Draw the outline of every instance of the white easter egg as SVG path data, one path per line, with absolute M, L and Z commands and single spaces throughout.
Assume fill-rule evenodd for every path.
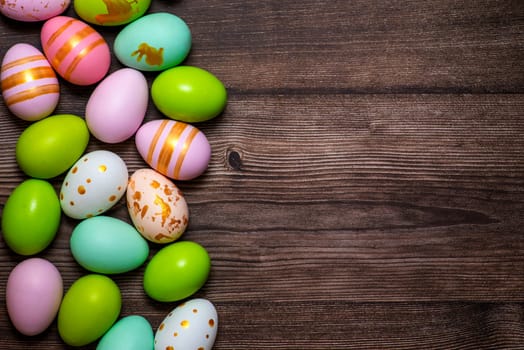
M 103 213 L 110 209 L 121 199 L 125 192 L 128 179 L 128 171 L 125 162 L 115 153 L 104 150 L 98 150 L 86 154 L 79 159 L 68 172 L 62 184 L 60 194 L 60 202 L 63 212 L 68 216 L 77 219 L 83 219 L 95 216 Z
M 155 350 L 164 350 L 168 349 L 185 350 L 211 350 L 214 344 L 217 333 L 218 319 L 216 308 L 209 300 L 201 298 L 197 298 L 188 301 L 180 305 L 167 315 L 158 328 L 155 335 Z

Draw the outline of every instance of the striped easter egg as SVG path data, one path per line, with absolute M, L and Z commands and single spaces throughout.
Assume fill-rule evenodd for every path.
M 66 16 L 57 16 L 46 21 L 42 27 L 41 32 L 41 42 L 44 53 L 48 60 L 59 75 L 71 83 L 78 85 L 91 85 L 101 80 L 107 73 L 109 69 L 111 61 L 109 47 L 104 38 L 95 30 L 90 26 L 80 20 Z
M 16 116 L 27 121 L 34 121 L 39 120 L 51 114 L 57 106 L 59 99 L 59 84 L 55 73 L 43 53 L 33 46 L 25 43 L 18 43 L 11 47 L 6 53 L 2 61 L 0 75 L 2 94 L 5 103 L 9 110 Z
M 202 174 L 207 168 L 211 154 L 211 150 L 210 145 L 206 137 L 201 131 L 189 124 L 172 120 L 163 119 L 165 120 L 153 120 L 142 125 L 138 130 L 135 136 L 135 143 L 138 151 L 141 156 L 153 169 L 166 176 L 175 180 L 190 180 L 195 178 Z

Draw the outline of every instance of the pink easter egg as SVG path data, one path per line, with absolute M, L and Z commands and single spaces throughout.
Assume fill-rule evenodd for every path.
M 91 85 L 101 80 L 107 73 L 109 69 L 111 61 L 109 47 L 106 41 L 95 29 L 83 22 L 74 18 L 65 16 L 57 16 L 46 21 L 42 27 L 41 32 L 41 42 L 45 56 L 59 75 L 71 83 L 78 85 Z
M 63 285 L 62 278 L 57 268 L 50 262 L 41 258 L 30 258 L 19 263 L 11 272 L 8 278 L 6 288 L 6 297 L 7 311 L 10 319 L 14 326 L 20 333 L 30 336 L 36 335 L 47 329 L 53 321 L 57 314 L 59 309 L 63 294 Z
M 118 143 L 124 141 L 133 136 L 143 121 L 148 106 L 149 90 L 148 84 L 145 77 L 140 71 L 129 68 L 122 68 L 110 74 L 99 83 L 92 93 L 87 103 L 85 116 L 86 122 L 91 133 L 98 139 L 107 143 Z
M 2 94 L 5 103 L 8 108 L 13 114 L 22 119 L 28 121 L 34 121 L 39 120 L 51 114 L 57 106 L 59 99 L 59 84 L 55 73 L 43 54 L 36 48 L 30 44 L 20 43 L 11 47 L 6 53 L 2 61 L 0 75 Z
M 55 16 L 62 14 L 68 7 L 71 1 L 69 0 L 4 0 L 0 2 L 0 12 L 7 17 L 15 20 L 27 22 L 34 22 L 46 20 Z
M 195 178 L 202 174 L 207 168 L 211 154 L 211 150 L 210 145 L 205 135 L 199 130 L 193 126 L 186 123 L 165 119 L 163 120 L 154 120 L 146 123 L 139 128 L 135 136 L 135 143 L 138 151 L 142 158 L 154 169 L 160 173 L 170 178 L 177 180 L 190 180 Z

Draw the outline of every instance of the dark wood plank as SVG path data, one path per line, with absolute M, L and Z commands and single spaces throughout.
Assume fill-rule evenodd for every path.
M 196 296 L 207 297 L 218 306 L 220 321 L 216 349 L 522 349 L 524 288 L 524 215 L 524 3 L 515 0 L 445 1 L 282 1 L 196 0 L 192 1 L 154 1 L 150 12 L 170 11 L 186 19 L 194 34 L 194 46 L 187 63 L 209 69 L 225 82 L 231 99 L 223 116 L 199 125 L 211 142 L 213 153 L 208 171 L 195 181 L 178 183 L 190 205 L 190 226 L 182 239 L 198 241 L 209 250 L 213 265 L 211 277 Z M 17 137 L 28 124 L 11 116 L 0 100 L 0 202 L 2 206 L 14 187 L 27 177 L 17 168 L 14 153 Z M 157 303 L 146 297 L 142 288 L 142 268 L 114 277 L 124 296 L 122 315 L 142 314 L 156 327 L 176 303 Z M 86 272 L 75 263 L 69 251 L 68 238 L 77 221 L 64 217 L 56 241 L 39 256 L 52 260 L 63 274 L 66 288 Z M 33 338 L 21 336 L 12 327 L 5 312 L 0 312 L 0 348 L 66 349 L 53 325 L 43 334 Z M 39 24 L 20 24 L 0 16 L 0 54 L 17 41 L 38 43 Z M 82 115 L 91 88 L 61 84 L 62 99 L 56 112 Z M 108 148 L 123 156 L 131 172 L 145 166 L 131 141 L 108 146 L 92 139 L 88 150 Z M 0 238 L 0 304 L 5 305 L 5 286 L 10 270 L 24 258 L 11 252 Z M 123 200 L 107 214 L 129 221 Z M 119 29 L 100 28 L 110 43 Z M 161 118 L 160 112 L 150 105 L 147 120 Z M 62 177 L 51 181 L 58 190 Z M 152 244 L 151 256 L 161 247 Z M 156 74 L 146 74 L 150 83 Z M 113 60 L 112 69 L 121 67 Z

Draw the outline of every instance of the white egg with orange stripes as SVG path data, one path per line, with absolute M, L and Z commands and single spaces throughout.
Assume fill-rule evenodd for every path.
M 2 61 L 0 77 L 1 81 L 2 95 L 5 103 L 8 108 L 13 114 L 21 119 L 28 121 L 36 121 L 50 115 L 56 107 L 59 101 L 60 89 L 57 77 L 51 66 L 41 51 L 29 44 L 23 43 L 18 43 L 9 48 Z
M 142 158 L 154 169 L 160 173 L 174 180 L 191 180 L 203 174 L 208 166 L 211 155 L 211 147 L 204 133 L 190 124 L 166 119 L 157 119 L 143 124 L 138 130 L 135 136 L 135 143 L 138 151 Z

